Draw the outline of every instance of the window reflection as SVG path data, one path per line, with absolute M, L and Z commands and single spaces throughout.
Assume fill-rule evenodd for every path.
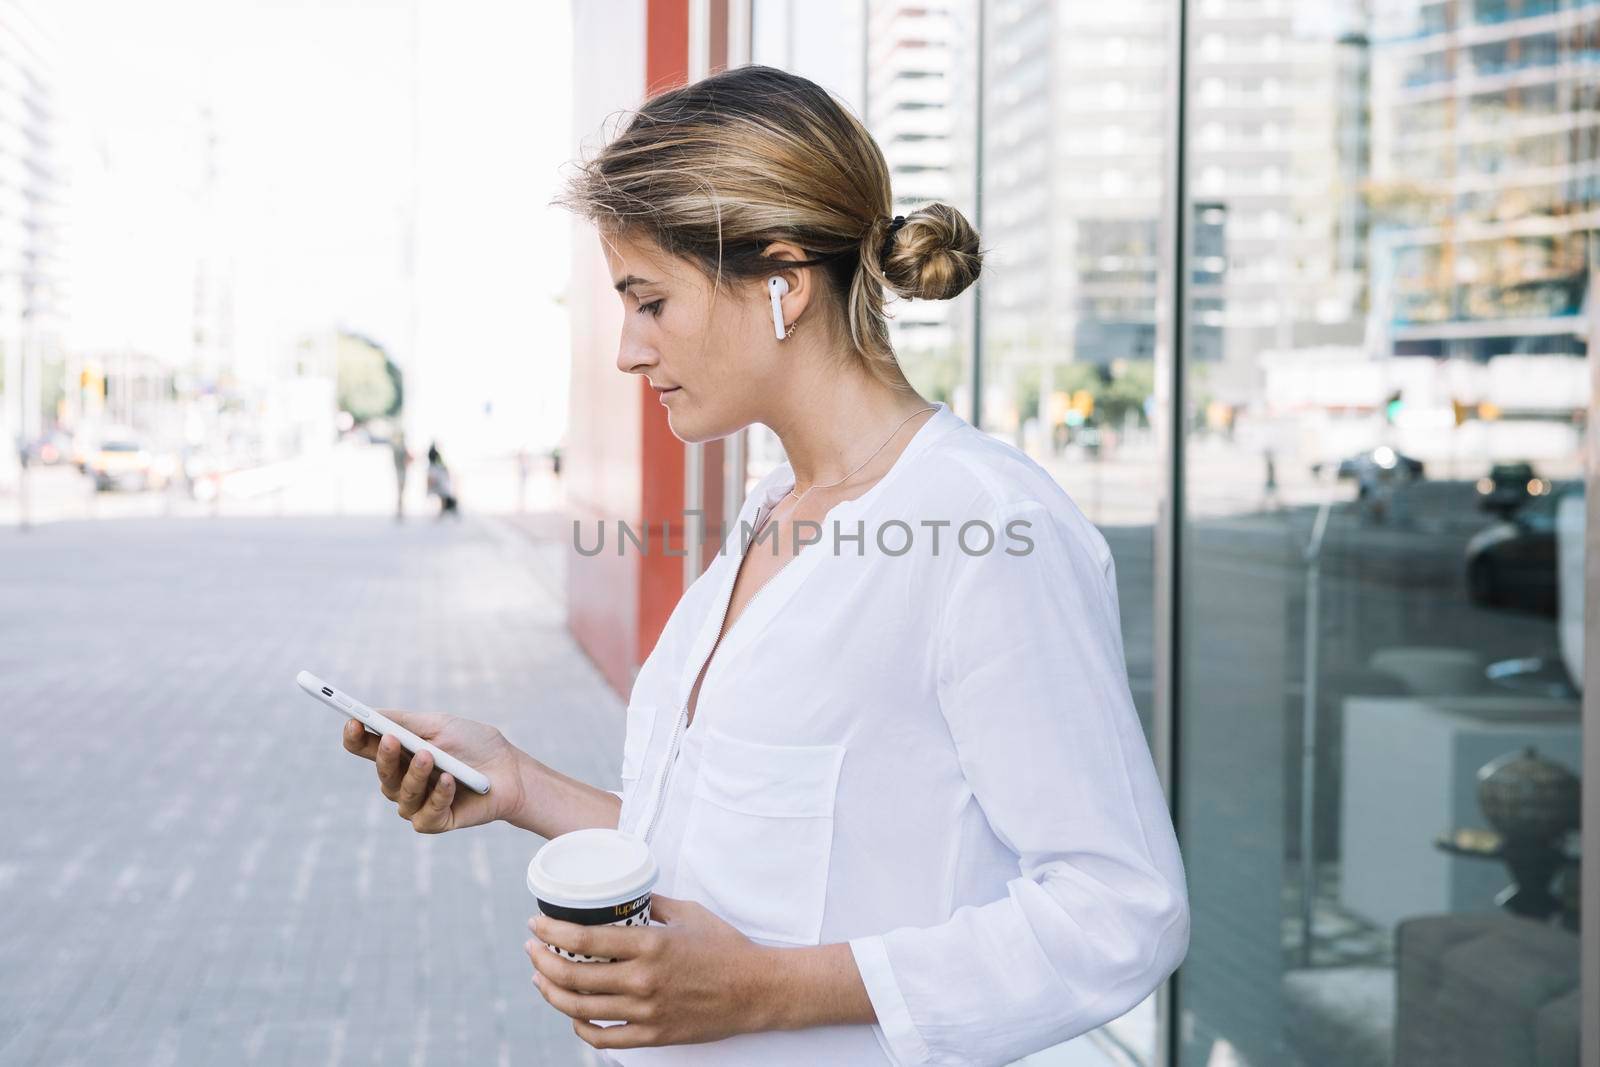
M 1192 207 L 1223 211 L 1223 229 L 1193 237 L 1191 321 L 1221 328 L 1218 348 L 1192 340 L 1183 362 L 1188 393 L 1180 798 L 1196 935 L 1179 980 L 1181 1062 L 1330 1065 L 1534 1063 L 1551 1054 L 1576 1063 L 1578 1035 L 1576 835 L 1580 726 L 1584 420 L 1588 402 L 1586 294 L 1595 257 L 1597 128 L 1592 60 L 1600 33 L 1600 5 L 1506 0 L 1269 5 L 1203 0 L 1192 32 Z M 1286 43 L 1280 68 L 1253 59 L 1269 37 Z M 1281 122 L 1288 136 L 1268 143 L 1245 122 Z

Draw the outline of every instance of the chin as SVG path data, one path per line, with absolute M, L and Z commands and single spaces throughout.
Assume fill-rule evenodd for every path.
M 694 419 L 686 419 L 682 417 L 675 417 L 669 414 L 669 427 L 674 435 L 681 441 L 687 444 L 699 444 L 719 439 L 727 434 L 708 432 L 697 424 Z
M 725 420 L 707 417 L 701 413 L 668 408 L 668 427 L 678 439 L 688 444 L 699 444 L 724 439 L 744 426 L 728 424 Z

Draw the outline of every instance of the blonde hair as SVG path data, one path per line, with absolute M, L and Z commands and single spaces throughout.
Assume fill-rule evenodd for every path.
M 690 260 L 719 286 L 722 278 L 756 279 L 793 266 L 818 266 L 827 280 L 855 352 L 879 379 L 897 384 L 900 378 L 888 336 L 883 290 L 914 299 L 950 299 L 977 280 L 982 258 L 976 231 L 957 209 L 941 203 L 928 204 L 893 227 L 889 170 L 880 148 L 858 119 L 815 82 L 771 67 L 745 65 L 652 97 L 592 159 L 580 163 L 557 202 L 611 231 L 648 238 L 666 252 Z M 762 250 L 775 240 L 803 248 L 808 258 L 800 261 L 769 259 Z

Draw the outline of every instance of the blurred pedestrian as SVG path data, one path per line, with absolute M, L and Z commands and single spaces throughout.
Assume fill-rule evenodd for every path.
M 528 448 L 524 446 L 517 450 L 516 455 L 518 478 L 518 512 L 526 512 L 527 483 L 530 473 L 532 456 Z
M 396 479 L 396 504 L 395 519 L 400 522 L 404 517 L 404 497 L 409 465 L 415 459 L 407 447 L 403 429 L 396 431 L 391 440 L 391 447 Z
M 427 488 L 428 494 L 439 498 L 440 503 L 439 518 L 449 513 L 459 519 L 458 504 L 454 489 L 452 477 L 435 442 L 430 444 L 428 455 Z

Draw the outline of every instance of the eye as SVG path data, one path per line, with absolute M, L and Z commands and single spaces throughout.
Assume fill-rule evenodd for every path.
M 649 314 L 652 316 L 659 316 L 665 298 L 661 298 L 649 303 L 641 304 L 639 308 L 639 312 Z

